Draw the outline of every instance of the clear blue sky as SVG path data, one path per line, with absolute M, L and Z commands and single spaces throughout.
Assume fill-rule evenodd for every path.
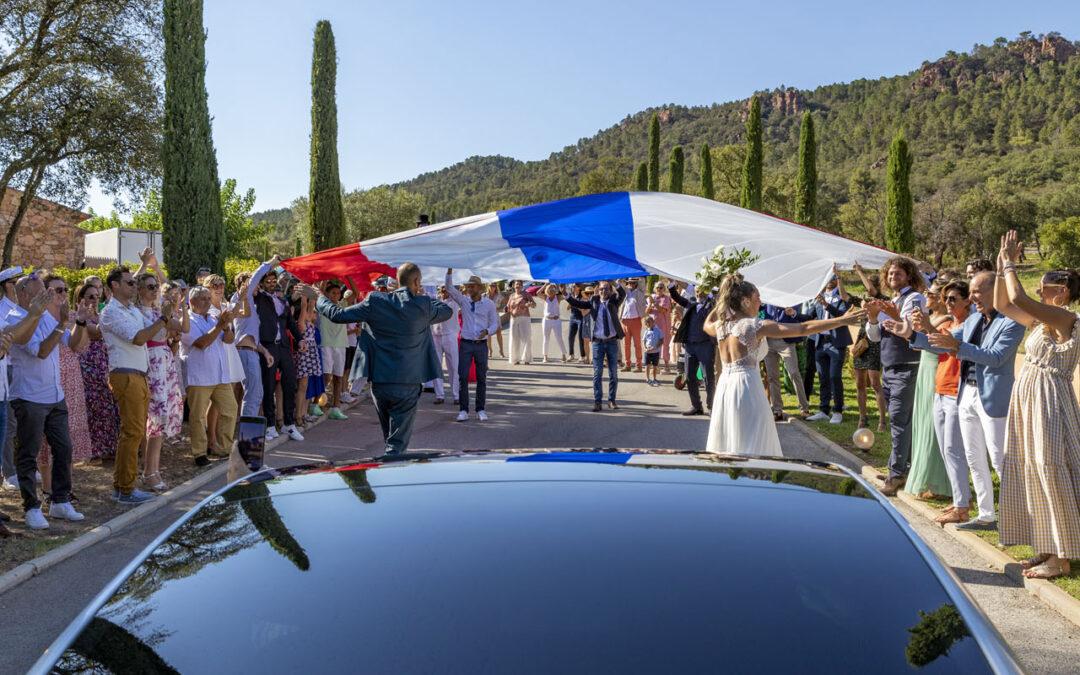
M 784 84 L 801 88 L 904 73 L 951 50 L 962 51 L 1000 36 L 1057 31 L 1072 40 L 1080 38 L 1080 0 L 1038 2 L 945 0 L 896 2 L 759 0 L 725 1 L 455 0 L 355 0 L 213 0 L 206 2 L 208 89 L 220 175 L 256 189 L 258 210 L 283 206 L 307 191 L 310 114 L 310 64 L 314 24 L 324 18 L 332 22 L 338 49 L 339 170 L 346 189 L 390 183 L 447 166 L 473 155 L 502 154 L 526 160 L 543 158 L 644 108 L 667 103 L 694 105 L 746 98 L 751 92 Z M 107 214 L 112 199 L 94 193 L 90 205 Z

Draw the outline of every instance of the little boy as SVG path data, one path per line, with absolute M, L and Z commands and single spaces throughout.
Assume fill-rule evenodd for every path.
M 645 365 L 646 383 L 653 387 L 661 385 L 657 379 L 660 352 L 663 346 L 663 334 L 661 330 L 656 324 L 653 316 L 647 314 L 644 318 L 644 325 L 645 329 L 643 337 L 645 352 Z

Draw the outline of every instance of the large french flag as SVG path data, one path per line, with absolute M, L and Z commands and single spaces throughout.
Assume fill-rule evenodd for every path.
M 524 279 L 562 283 L 654 274 L 691 282 L 702 266 L 702 257 L 710 256 L 717 247 L 750 249 L 759 259 L 742 273 L 759 287 L 764 301 L 780 305 L 793 305 L 816 296 L 828 279 L 834 262 L 847 269 L 856 261 L 869 269 L 877 268 L 891 255 L 888 251 L 767 215 L 695 196 L 654 192 L 619 192 L 583 196 L 468 217 L 286 260 L 282 266 L 306 282 L 329 278 L 351 278 L 365 288 L 376 275 L 393 274 L 394 268 L 408 260 L 420 266 L 427 282 L 444 278 L 446 269 L 452 266 L 456 284 L 475 274 L 486 280 Z

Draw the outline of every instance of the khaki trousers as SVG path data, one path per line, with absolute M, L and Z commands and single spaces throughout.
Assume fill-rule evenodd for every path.
M 222 452 L 228 452 L 232 450 L 237 414 L 237 405 L 232 384 L 220 384 L 213 386 L 190 386 L 186 389 L 189 408 L 189 424 L 193 457 L 206 456 L 208 444 L 206 422 L 209 408 L 212 404 L 218 411 L 217 446 Z
M 110 387 L 118 405 L 120 421 L 120 430 L 114 466 L 114 488 L 124 494 L 130 494 L 135 487 L 138 471 L 138 455 L 139 447 L 145 436 L 148 412 L 149 390 L 146 376 L 138 373 L 122 373 L 112 372 L 109 376 Z

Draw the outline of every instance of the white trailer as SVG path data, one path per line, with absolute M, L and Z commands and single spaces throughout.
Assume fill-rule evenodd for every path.
M 114 228 L 86 234 L 84 238 L 84 257 L 88 266 L 98 266 L 106 264 L 130 264 L 138 266 L 140 262 L 139 254 L 147 247 L 151 247 L 159 260 L 163 260 L 162 233 L 155 231 L 125 228 Z

